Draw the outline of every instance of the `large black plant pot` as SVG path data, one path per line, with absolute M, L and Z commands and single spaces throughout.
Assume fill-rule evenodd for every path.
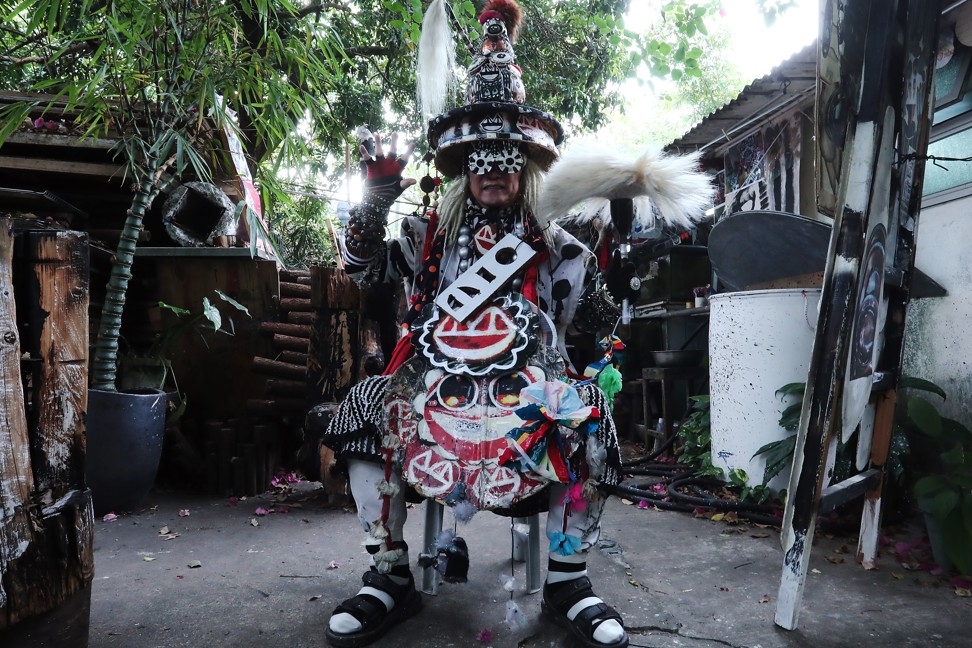
M 153 485 L 159 465 L 163 441 L 167 399 L 166 393 L 160 389 L 141 388 L 122 392 L 88 389 L 88 398 L 85 471 L 87 484 L 92 492 L 95 515 L 134 509 L 142 502 Z

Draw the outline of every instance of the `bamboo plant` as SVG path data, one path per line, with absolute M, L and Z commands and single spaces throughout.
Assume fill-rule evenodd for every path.
M 0 113 L 0 145 L 30 115 L 55 106 L 73 115 L 72 130 L 84 139 L 116 134 L 120 142 L 117 152 L 134 192 L 113 261 L 93 353 L 89 387 L 115 391 L 121 326 L 136 248 L 145 215 L 161 192 L 188 175 L 206 181 L 219 161 L 218 135 L 223 128 L 240 129 L 222 102 L 238 109 L 266 155 L 299 155 L 302 141 L 296 134 L 298 121 L 316 107 L 316 93 L 306 93 L 306 87 L 333 87 L 342 55 L 326 27 L 306 18 L 290 0 L 175 0 L 100 2 L 93 0 L 34 0 L 9 4 L 0 11 L 2 23 L 22 32 L 25 42 L 43 43 L 50 55 L 19 59 L 20 64 L 35 67 L 28 89 L 54 96 L 43 101 L 28 98 L 6 105 Z

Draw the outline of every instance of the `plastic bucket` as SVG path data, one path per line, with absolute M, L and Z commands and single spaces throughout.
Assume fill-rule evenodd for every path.
M 745 469 L 750 487 L 762 484 L 765 465 L 763 457 L 753 458 L 754 453 L 767 443 L 782 439 L 792 434 L 780 427 L 779 419 L 783 410 L 795 400 L 791 397 L 783 399 L 775 393 L 787 383 L 806 382 L 817 317 L 817 308 L 821 291 L 817 289 L 774 289 L 716 294 L 710 297 L 710 322 L 709 353 L 710 358 L 711 432 L 712 464 L 725 470 L 726 478 L 732 469 Z M 789 465 L 767 484 L 774 489 L 786 488 L 790 470 Z

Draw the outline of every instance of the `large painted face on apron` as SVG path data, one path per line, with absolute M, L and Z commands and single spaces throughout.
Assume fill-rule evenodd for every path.
M 545 482 L 528 477 L 512 469 L 499 466 L 498 457 L 509 446 L 505 434 L 523 423 L 513 412 L 519 407 L 520 390 L 538 381 L 558 380 L 563 377 L 563 363 L 554 351 L 538 344 L 537 317 L 522 298 L 501 297 L 483 307 L 463 324 L 439 313 L 429 313 L 415 329 L 417 353 L 396 372 L 386 393 L 385 409 L 388 431 L 400 437 L 399 453 L 405 480 L 425 496 L 455 501 L 467 499 L 481 509 L 505 508 L 545 486 Z

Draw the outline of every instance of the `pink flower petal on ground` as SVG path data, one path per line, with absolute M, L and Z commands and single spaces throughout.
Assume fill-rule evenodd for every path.
M 476 640 L 481 643 L 491 643 L 494 637 L 493 632 L 488 629 L 481 629 L 477 635 Z
M 638 503 L 638 508 L 641 509 L 646 509 L 650 506 L 646 500 L 640 500 Z
M 935 576 L 940 576 L 943 574 L 943 570 L 940 566 L 936 565 L 935 565 L 930 569 L 928 571 L 929 574 Z
M 181 517 L 186 517 L 190 515 L 190 511 L 187 509 L 181 509 L 178 514 Z
M 112 512 L 110 512 L 103 516 L 103 521 L 108 522 L 117 520 L 117 515 Z
M 910 554 L 911 548 L 908 542 L 895 542 L 894 552 L 899 556 L 906 556 Z
M 279 513 L 283 514 L 285 513 L 289 513 L 289 509 L 290 510 L 288 506 L 283 505 L 281 506 L 276 507 L 276 511 Z
M 263 516 L 267 515 L 270 511 L 267 509 L 263 507 L 257 507 L 255 511 L 255 515 L 262 516 Z
M 227 505 L 232 507 L 236 507 L 237 506 L 239 502 L 239 498 L 234 496 L 233 497 L 229 497 L 227 500 Z
M 950 580 L 950 585 L 955 588 L 966 589 L 972 589 L 972 580 L 966 577 L 960 576 L 956 576 Z

